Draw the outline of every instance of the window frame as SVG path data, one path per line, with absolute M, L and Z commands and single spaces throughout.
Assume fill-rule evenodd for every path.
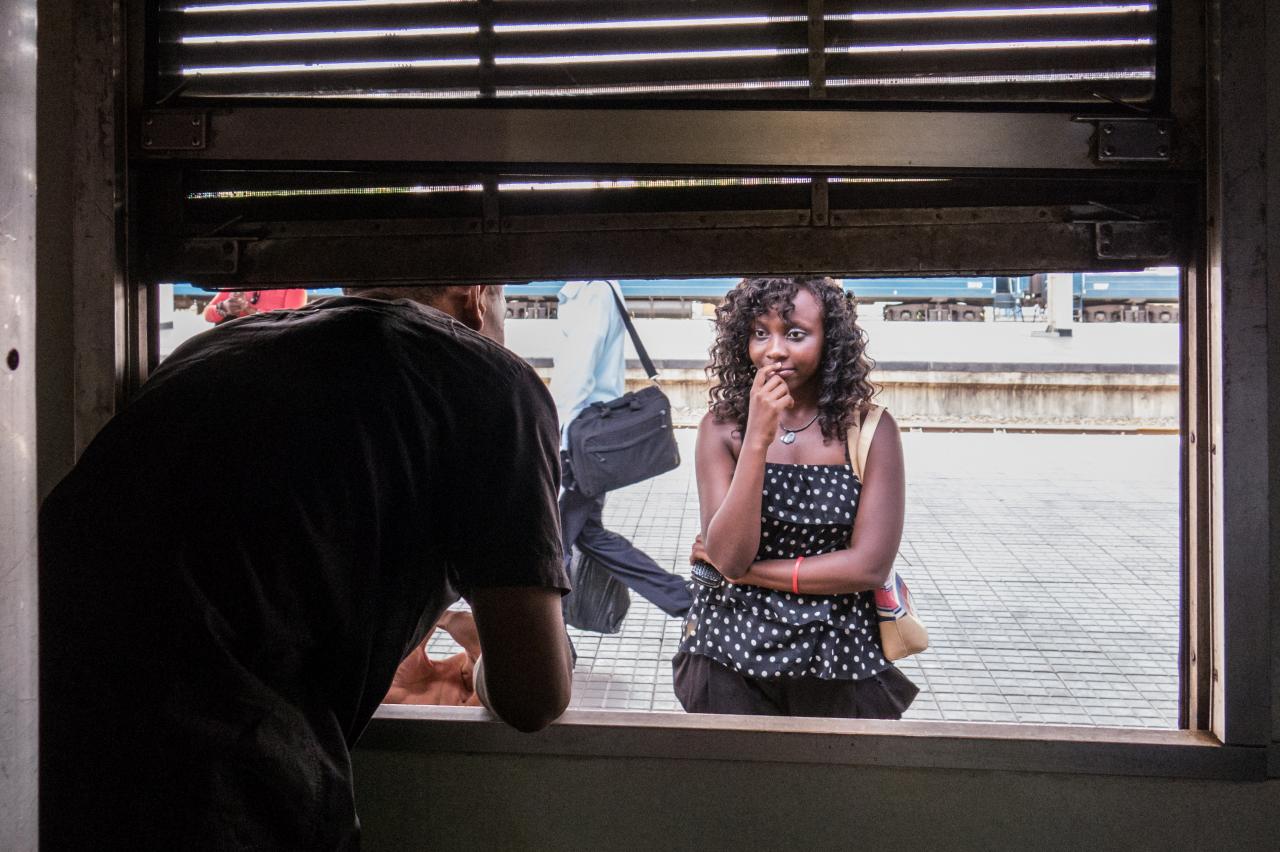
M 1183 731 L 962 723 L 767 719 L 577 710 L 537 738 L 515 734 L 474 709 L 383 707 L 372 722 L 359 748 L 457 751 L 544 754 L 767 760 L 790 762 L 1252 779 L 1265 778 L 1271 732 L 1268 496 L 1266 407 L 1257 405 L 1268 394 L 1266 327 L 1251 313 L 1250 304 L 1267 304 L 1266 274 L 1250 256 L 1267 239 L 1265 218 L 1248 219 L 1239 192 L 1266 192 L 1240 180 L 1252 167 L 1266 123 L 1254 120 L 1255 101 L 1243 87 L 1212 89 L 1207 153 L 1199 151 L 1205 33 L 1199 16 L 1208 15 L 1208 33 L 1237 47 L 1211 60 L 1215 79 L 1248 80 L 1250 56 L 1266 55 L 1265 31 L 1251 9 L 1225 9 L 1196 0 L 1173 0 L 1169 106 L 1179 133 L 1172 168 L 1203 179 L 1208 203 L 1184 286 L 1183 551 L 1184 579 Z M 121 69 L 104 105 L 98 91 L 77 91 L 78 144 L 97 153 L 77 168 L 87 190 L 77 198 L 74 219 L 83 226 L 82 257 L 111 256 L 115 263 L 77 276 L 77 290 L 90 296 L 76 315 L 76 343 L 113 367 L 88 363 L 77 389 L 77 444 L 82 447 L 110 413 L 102 399 L 124 400 L 145 376 L 154 346 L 149 330 L 154 294 L 139 271 L 136 230 L 127 213 L 138 200 L 131 176 L 162 161 L 290 158 L 284 147 L 259 147 L 281 125 L 299 134 L 339 118 L 346 136 L 292 149 L 303 160 L 322 154 L 349 161 L 438 160 L 566 164 L 619 162 L 610 133 L 569 135 L 585 117 L 582 110 L 384 110 L 379 117 L 397 116 L 371 149 L 359 143 L 356 130 L 369 115 L 360 108 L 244 107 L 209 109 L 211 146 L 181 154 L 144 150 L 142 124 L 153 112 L 142 97 L 147 86 L 146 0 L 126 0 L 121 8 L 104 0 L 84 9 L 85 31 L 97 34 L 81 53 L 83 65 Z M 729 149 L 738 166 L 761 162 L 784 170 L 851 161 L 828 133 L 849 130 L 863 140 L 854 157 L 862 167 L 910 170 L 981 168 L 1004 152 L 1003 166 L 1030 171 L 1067 168 L 1085 173 L 1109 168 L 1089 158 L 1091 127 L 1064 113 L 747 110 L 724 125 L 718 112 L 648 111 L 629 108 L 606 112 L 650 131 L 668 129 L 694 115 L 700 119 L 694 155 L 653 132 L 654 142 L 631 138 L 625 151 L 650 165 L 724 163 Z M 513 126 L 541 128 L 518 145 L 518 158 L 497 143 L 466 151 L 446 138 L 408 151 L 404 130 L 438 123 L 446 115 L 505 134 Z M 771 132 L 739 144 L 724 133 L 742 122 L 762 122 Z M 976 125 L 993 117 L 1003 128 L 997 138 L 1040 142 L 1003 148 Z M 906 127 L 914 144 L 930 135 L 953 142 L 944 149 L 894 145 Z M 114 147 L 94 147 L 101 127 L 90 115 L 113 127 Z M 790 148 L 798 129 L 820 127 L 817 138 Z M 105 229 L 99 210 L 120 209 Z M 1224 203 L 1224 186 L 1233 188 L 1233 205 Z

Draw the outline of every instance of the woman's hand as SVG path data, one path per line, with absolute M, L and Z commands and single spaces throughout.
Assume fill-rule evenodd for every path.
M 760 450 L 766 450 L 777 434 L 782 413 L 794 405 L 786 383 L 777 373 L 777 367 L 767 366 L 757 371 L 750 394 L 747 423 L 743 440 L 744 448 L 749 444 Z
M 693 564 L 700 561 L 715 566 L 708 555 L 704 544 L 702 535 L 698 533 L 693 543 L 689 560 L 689 564 Z

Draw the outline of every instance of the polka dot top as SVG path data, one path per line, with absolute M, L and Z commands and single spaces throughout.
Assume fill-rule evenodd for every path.
M 680 650 L 704 655 L 747 676 L 756 678 L 811 677 L 827 680 L 859 680 L 889 669 L 880 644 L 873 595 L 871 591 L 842 595 L 796 595 L 755 586 L 726 584 L 718 589 L 696 588 L 694 602 L 687 618 Z M 767 463 L 765 468 L 760 545 L 756 560 L 785 559 L 829 553 L 847 547 L 862 486 L 849 465 L 803 465 Z

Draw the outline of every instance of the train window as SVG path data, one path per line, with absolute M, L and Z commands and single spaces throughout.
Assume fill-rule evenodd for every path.
M 1210 492 L 1214 314 L 1203 232 L 1203 26 L 1194 9 L 1165 2 L 884 0 L 878 4 L 742 2 L 542 2 L 538 0 L 132 0 L 127 82 L 130 300 L 154 331 L 138 348 L 138 376 L 186 334 L 209 327 L 205 314 L 221 289 L 260 294 L 304 289 L 309 300 L 349 283 L 533 282 L 508 287 L 509 342 L 549 379 L 558 283 L 591 276 L 619 279 L 689 426 L 705 403 L 704 362 L 711 307 L 740 274 L 822 274 L 838 277 L 858 298 L 889 406 L 903 423 L 913 500 L 901 565 L 934 629 L 934 650 L 903 665 L 925 689 L 903 728 L 923 748 L 907 765 L 1006 765 L 1084 770 L 1092 750 L 1058 741 L 1052 754 L 1012 740 L 1083 740 L 1164 749 L 1165 765 L 1218 773 L 1236 757 L 1203 757 L 1222 727 L 1217 564 L 1208 544 L 1218 509 Z M 580 635 L 579 708 L 674 709 L 667 687 L 675 624 L 639 601 L 619 636 Z M 687 467 L 610 501 L 607 522 L 680 573 L 694 512 Z M 698 728 L 732 757 L 741 732 L 686 715 L 613 717 L 595 712 L 565 737 L 622 729 L 640 753 L 682 755 L 674 742 L 641 729 Z M 405 735 L 393 720 L 431 718 L 411 736 L 448 738 L 455 715 L 386 710 L 370 734 Z M 798 724 L 785 731 L 859 732 L 859 753 L 895 766 L 897 741 L 869 729 Z M 979 727 L 981 721 L 1095 726 L 1105 731 Z M 770 753 L 773 727 L 744 724 L 756 746 Z M 1108 751 L 1111 771 L 1130 771 L 1134 751 Z M 806 759 L 827 761 L 837 749 L 824 739 Z
M 1167 729 L 1179 727 L 1180 592 L 1183 574 L 1180 546 L 1180 275 L 1176 267 L 1069 274 L 841 279 L 858 303 L 880 396 L 901 427 L 908 474 L 908 518 L 897 562 L 931 631 L 932 648 L 898 665 L 922 690 L 904 719 L 925 721 L 1000 722 Z M 621 286 L 675 408 L 683 465 L 671 473 L 609 495 L 605 525 L 631 539 L 665 569 L 688 579 L 688 550 L 699 525 L 692 440 L 708 401 L 707 357 L 714 311 L 735 279 L 625 279 Z M 630 613 L 614 636 L 570 629 L 577 652 L 574 708 L 626 711 L 678 711 L 669 662 L 685 626 L 634 592 Z M 159 288 L 162 356 L 181 339 L 238 313 L 277 308 L 340 292 L 333 288 L 244 291 L 220 294 L 180 283 Z M 544 281 L 508 287 L 507 343 L 547 380 L 553 379 L 559 282 Z M 462 651 L 441 631 L 425 650 L 441 658 Z M 648 383 L 632 351 L 627 384 L 634 389 Z M 1119 594 L 1125 599 L 1123 620 L 1104 603 Z

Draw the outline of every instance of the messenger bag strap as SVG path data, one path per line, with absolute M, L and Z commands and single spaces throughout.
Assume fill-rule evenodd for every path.
M 656 383 L 658 373 L 642 342 L 627 310 L 612 282 L 605 281 L 632 341 L 637 354 L 646 373 L 650 379 Z

